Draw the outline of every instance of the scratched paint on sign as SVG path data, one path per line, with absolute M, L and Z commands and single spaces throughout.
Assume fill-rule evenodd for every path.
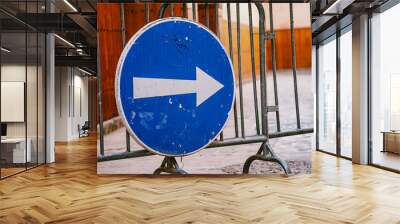
M 234 97 L 234 76 L 231 62 L 218 38 L 206 28 L 192 21 L 178 18 L 170 18 L 155 21 L 142 28 L 127 44 L 120 58 L 116 76 L 116 99 L 119 112 L 123 119 L 128 131 L 138 142 L 151 151 L 162 155 L 179 156 L 191 154 L 205 147 L 216 138 L 223 128 L 232 109 Z

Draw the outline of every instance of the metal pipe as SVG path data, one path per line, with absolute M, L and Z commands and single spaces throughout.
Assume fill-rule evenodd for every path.
M 126 41 L 126 37 L 125 20 L 125 16 L 124 3 L 121 3 L 120 6 L 120 14 L 121 28 L 120 26 L 121 30 L 122 46 L 123 49 L 125 46 Z
M 158 16 L 159 18 L 163 18 L 164 16 L 165 11 L 169 5 L 169 3 L 162 3 L 160 7 Z
M 130 135 L 128 131 L 127 130 L 125 131 L 126 137 L 125 135 L 126 139 L 126 151 L 129 152 L 131 151 L 130 142 Z
M 268 136 L 268 122 L 267 101 L 267 87 L 265 69 L 265 57 L 266 59 L 265 52 L 265 12 L 262 4 L 260 3 L 255 3 L 257 8 L 259 12 L 259 31 L 260 39 L 259 37 L 260 63 L 260 74 L 261 108 L 261 114 L 262 130 L 262 134 L 266 136 Z
M 215 3 L 215 9 L 214 13 L 216 24 L 215 23 L 216 27 L 216 34 L 219 38 L 220 34 L 219 29 L 219 4 L 217 3 Z
M 219 18 L 218 8 L 219 4 L 217 3 L 215 3 L 215 12 L 214 16 L 215 14 L 216 24 L 216 34 L 219 38 L 220 35 L 219 28 L 219 20 L 218 16 Z M 225 132 L 221 131 L 220 136 L 220 141 L 223 141 L 224 139 L 224 133 Z
M 196 3 L 192 3 L 192 11 L 193 21 L 196 21 L 196 16 L 197 18 L 196 13 Z
M 294 31 L 294 27 L 293 8 L 293 4 L 289 2 L 290 20 L 291 39 L 292 59 L 292 69 L 293 73 L 294 91 L 295 98 L 296 116 L 297 128 L 299 129 L 301 128 L 300 117 L 299 109 L 298 94 L 297 77 L 296 58 L 295 40 Z
M 272 69 L 273 77 L 274 91 L 274 95 L 275 105 L 279 109 L 275 111 L 276 119 L 277 131 L 279 132 L 281 131 L 280 122 L 280 118 L 279 105 L 277 85 L 276 58 L 276 42 L 274 29 L 273 10 L 273 6 L 272 2 L 269 2 L 269 11 L 270 29 L 270 33 L 273 34 L 271 41 L 271 51 Z
M 123 48 L 125 47 L 126 41 L 126 36 L 125 19 L 125 12 L 124 3 L 121 3 L 120 6 L 120 11 L 121 29 L 122 47 Z M 126 129 L 125 133 L 126 143 L 126 151 L 128 152 L 132 151 L 130 149 L 130 135 L 128 131 Z
M 101 71 L 100 58 L 100 54 L 97 54 L 97 82 L 98 88 L 97 92 L 98 96 L 99 118 L 99 139 L 100 155 L 103 156 L 104 156 L 104 129 L 103 120 L 104 120 L 103 116 L 102 97 L 102 78 Z M 100 47 L 99 38 L 97 38 L 97 49 L 101 49 L 98 47 Z
M 145 22 L 148 23 L 150 22 L 150 17 L 149 8 L 149 4 L 147 1 L 145 4 Z
M 245 137 L 245 131 L 244 116 L 243 97 L 243 92 L 242 77 L 241 58 L 241 43 L 240 16 L 240 7 L 239 3 L 236 3 L 236 12 L 237 22 L 236 20 L 237 28 L 237 38 L 238 56 L 237 54 L 238 62 L 238 68 L 239 88 L 239 101 L 241 125 L 241 133 L 242 137 Z
M 275 138 L 286 137 L 302 134 L 306 134 L 313 133 L 313 128 L 308 129 L 301 129 L 292 131 L 271 133 L 270 135 L 266 136 L 260 135 L 248 136 L 245 138 L 231 138 L 224 141 L 215 141 L 208 146 L 207 148 L 221 147 L 239 145 L 243 144 L 260 143 L 267 141 L 271 138 Z M 107 161 L 124 159 L 129 158 L 133 158 L 149 156 L 153 156 L 154 154 L 147 150 L 143 149 L 144 150 L 137 150 L 130 152 L 125 152 L 108 156 L 104 156 L 98 157 L 98 162 L 102 162 Z
M 185 3 L 181 3 L 183 4 L 182 9 L 182 15 L 184 18 L 188 18 L 187 11 L 187 4 Z
M 256 130 L 257 134 L 260 134 L 259 115 L 258 106 L 258 101 L 257 84 L 257 80 L 255 72 L 255 61 L 254 42 L 254 33 L 253 28 L 252 9 L 252 4 L 248 2 L 249 18 L 250 40 L 251 55 L 251 59 L 252 79 L 253 88 L 254 102 L 255 115 L 256 125 Z
M 227 3 L 227 8 L 228 24 L 228 28 L 229 44 L 229 48 L 230 58 L 232 62 L 232 64 L 234 64 L 233 51 L 232 42 L 232 35 L 231 16 L 231 12 L 230 3 Z M 239 136 L 238 125 L 237 106 L 236 101 L 236 97 L 235 95 L 234 108 L 234 120 L 235 132 L 235 136 L 237 137 Z
M 206 16 L 205 21 L 207 27 L 210 28 L 209 19 L 209 4 L 207 3 L 205 3 L 205 18 Z

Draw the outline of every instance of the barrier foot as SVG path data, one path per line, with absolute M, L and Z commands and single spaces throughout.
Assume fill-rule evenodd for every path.
M 162 162 L 159 168 L 156 169 L 153 173 L 154 175 L 158 175 L 162 173 L 175 174 L 187 174 L 187 172 L 180 168 L 175 158 L 176 157 L 170 157 L 166 156 Z
M 263 143 L 258 151 L 255 155 L 249 157 L 246 161 L 243 168 L 243 174 L 247 174 L 249 173 L 250 165 L 251 165 L 253 161 L 258 160 L 277 163 L 281 166 L 285 173 L 287 175 L 291 173 L 290 169 L 287 163 L 283 160 L 276 156 L 277 155 L 273 152 L 272 148 L 268 142 L 263 142 Z

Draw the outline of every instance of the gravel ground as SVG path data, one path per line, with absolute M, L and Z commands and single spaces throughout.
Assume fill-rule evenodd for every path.
M 260 144 L 247 144 L 243 145 L 215 148 L 205 149 L 193 155 L 177 159 L 181 167 L 190 174 L 235 174 L 240 173 L 244 162 L 246 158 L 254 154 L 259 148 Z M 287 161 L 294 173 L 309 173 L 311 169 L 311 164 L 312 134 L 271 139 L 270 142 L 275 152 L 283 159 Z M 151 174 L 160 164 L 163 158 L 160 156 L 147 156 L 149 157 L 133 158 L 113 161 L 101 162 L 98 163 L 98 173 L 103 174 Z M 280 71 L 278 74 L 278 93 L 280 108 L 281 131 L 296 130 L 296 118 L 294 98 L 293 77 L 291 71 Z M 301 122 L 302 128 L 313 128 L 313 105 L 312 78 L 309 70 L 298 70 L 298 81 L 299 99 Z M 243 86 L 245 132 L 247 137 L 257 133 L 254 105 L 253 89 L 251 81 L 247 81 Z M 124 152 L 125 148 L 125 129 L 121 128 L 104 136 L 105 154 L 108 155 Z M 256 162 L 252 167 L 252 173 L 262 174 L 269 173 L 275 173 L 280 171 L 279 167 L 274 164 L 261 162 Z M 224 130 L 224 138 L 233 137 L 235 132 L 234 125 L 233 112 Z M 267 77 L 268 85 L 268 105 L 273 105 L 274 99 L 272 87 L 272 77 L 269 73 Z M 275 113 L 269 113 L 269 129 L 271 133 L 276 131 Z M 142 149 L 132 138 L 131 145 L 132 150 Z M 237 100 L 239 91 L 237 91 Z

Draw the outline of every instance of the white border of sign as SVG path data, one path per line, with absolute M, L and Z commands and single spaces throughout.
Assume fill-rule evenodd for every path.
M 223 45 L 215 34 L 203 25 L 190 20 L 177 17 L 170 17 L 156 20 L 146 25 L 136 32 L 125 46 L 122 52 L 117 65 L 115 83 L 115 93 L 116 103 L 119 115 L 123 118 L 122 120 L 126 128 L 131 136 L 142 146 L 146 149 L 155 154 L 164 156 L 175 157 L 187 156 L 195 153 L 205 148 L 217 138 L 224 129 L 228 121 L 230 115 L 232 111 L 234 105 L 236 88 L 235 73 L 233 65 L 230 57 L 227 53 Z M 139 37 L 145 32 L 152 27 L 159 24 L 171 21 L 179 21 L 188 22 L 201 28 L 202 28 L 213 36 L 217 41 L 220 45 L 229 61 L 233 76 L 233 93 L 231 107 L 228 113 L 227 119 L 224 124 L 214 138 L 210 139 L 210 141 L 202 147 L 192 152 L 180 155 L 166 154 L 161 153 L 153 149 L 141 141 L 139 137 L 137 137 L 127 121 L 125 114 L 123 110 L 119 91 L 121 71 L 121 66 L 125 60 L 127 54 L 129 50 Z

